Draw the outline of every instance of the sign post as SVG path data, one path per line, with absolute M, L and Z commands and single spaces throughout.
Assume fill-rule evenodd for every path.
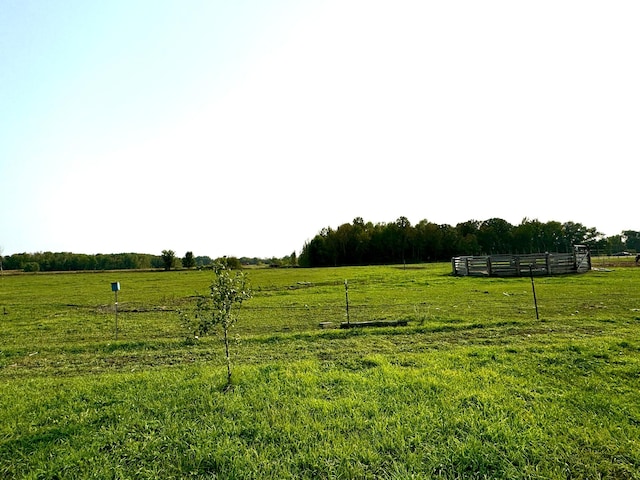
M 112 290 L 115 294 L 115 338 L 117 341 L 118 337 L 118 292 L 120 289 L 120 283 L 118 282 L 112 282 L 111 284 L 111 288 Z

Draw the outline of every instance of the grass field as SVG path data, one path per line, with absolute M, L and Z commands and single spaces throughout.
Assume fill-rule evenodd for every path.
M 255 296 L 243 305 L 232 343 L 234 389 L 223 394 L 226 372 L 222 341 L 215 336 L 187 343 L 176 311 L 190 307 L 196 294 L 207 292 L 211 271 L 85 273 L 5 275 L 0 278 L 0 478 L 452 478 L 640 478 L 640 269 L 631 264 L 605 268 L 582 275 L 535 278 L 539 317 L 537 321 L 529 278 L 493 279 L 449 276 L 450 264 L 309 269 L 252 269 L 247 271 Z M 409 326 L 358 329 L 320 328 L 320 323 L 331 322 L 335 328 L 346 319 L 344 280 L 349 280 L 349 321 L 406 319 Z M 119 281 L 118 336 L 116 341 L 113 281 Z

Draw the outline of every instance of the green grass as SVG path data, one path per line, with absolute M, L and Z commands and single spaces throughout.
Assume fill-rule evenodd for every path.
M 259 269 L 247 271 L 256 296 L 242 306 L 233 347 L 234 390 L 223 394 L 226 377 L 222 344 L 215 335 L 187 345 L 175 310 L 188 307 L 196 293 L 206 293 L 211 274 L 207 272 L 130 272 L 38 275 L 6 275 L 0 279 L 0 470 L 2 478 L 607 478 L 640 478 L 640 315 L 639 268 L 628 267 L 576 276 L 535 278 L 541 320 L 535 318 L 530 279 L 451 278 L 448 263 L 415 267 L 368 267 L 325 269 Z M 344 279 L 349 281 L 350 320 L 407 319 L 409 326 L 346 330 L 319 328 L 319 323 L 346 321 Z M 112 281 L 120 281 L 119 338 L 115 341 Z

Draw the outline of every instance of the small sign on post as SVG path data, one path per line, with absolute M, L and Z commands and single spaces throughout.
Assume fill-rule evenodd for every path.
M 115 296 L 115 340 L 119 339 L 118 338 L 118 292 L 120 289 L 120 283 L 118 282 L 112 282 L 111 285 L 111 290 L 114 292 Z

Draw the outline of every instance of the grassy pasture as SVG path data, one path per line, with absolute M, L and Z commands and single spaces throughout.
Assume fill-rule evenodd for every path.
M 536 321 L 530 280 L 451 277 L 449 264 L 321 269 L 257 269 L 247 271 L 255 294 L 241 309 L 233 352 L 235 390 L 222 394 L 226 378 L 221 339 L 209 336 L 190 346 L 184 340 L 176 310 L 190 306 L 196 293 L 206 293 L 212 273 L 204 271 L 87 273 L 11 275 L 0 277 L 0 477 L 5 478 L 614 478 L 640 478 L 640 267 L 626 266 L 576 276 L 542 277 L 535 279 L 540 318 Z M 349 281 L 350 320 L 407 319 L 408 327 L 340 330 L 319 328 L 319 323 L 345 321 L 345 278 Z M 116 341 L 112 281 L 119 281 L 119 335 Z

